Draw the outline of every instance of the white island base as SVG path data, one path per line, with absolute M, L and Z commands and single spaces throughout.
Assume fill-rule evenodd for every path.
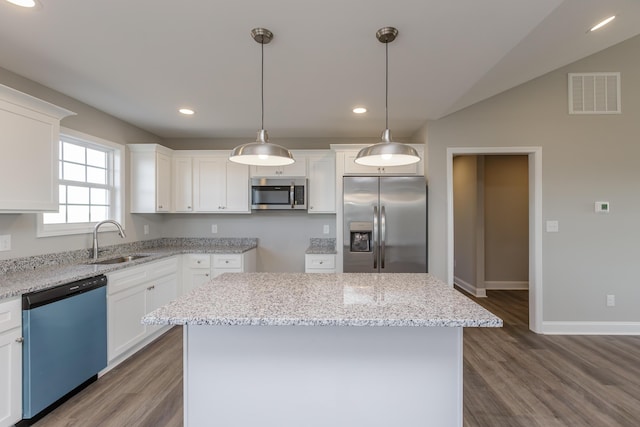
M 185 427 L 360 427 L 419 426 L 462 427 L 462 343 L 463 327 L 378 327 L 338 326 L 222 326 L 185 324 L 184 335 Z

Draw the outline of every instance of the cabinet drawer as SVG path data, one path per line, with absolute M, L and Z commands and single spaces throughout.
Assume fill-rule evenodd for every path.
M 21 300 L 20 296 L 15 298 L 8 299 L 0 302 L 0 332 L 3 332 L 21 326 Z
M 335 269 L 335 254 L 307 254 L 305 257 L 305 270 L 312 269 Z
M 207 254 L 187 254 L 186 257 L 186 263 L 189 268 L 206 268 L 206 269 L 210 268 L 211 256 Z
M 147 271 L 145 266 L 137 266 L 135 267 L 131 267 L 111 273 L 107 274 L 108 281 L 107 284 L 108 294 L 110 295 L 122 291 L 147 280 Z
M 130 267 L 107 274 L 108 280 L 108 294 L 110 295 L 130 288 L 144 282 L 176 273 L 178 269 L 178 261 L 176 256 L 166 259 Z
M 236 269 L 242 268 L 242 254 L 230 254 L 228 255 L 213 255 L 213 261 L 215 269 L 233 269 L 238 268 Z
M 168 275 L 177 273 L 178 269 L 178 256 L 173 256 L 173 257 L 159 261 L 149 263 L 144 265 L 147 270 L 147 276 L 149 279 L 153 279 L 167 276 Z

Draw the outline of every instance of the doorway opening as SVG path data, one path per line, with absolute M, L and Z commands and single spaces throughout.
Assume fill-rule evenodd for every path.
M 542 332 L 542 267 L 541 252 L 542 230 L 542 207 L 541 188 L 542 184 L 541 153 L 541 147 L 460 147 L 460 148 L 447 148 L 447 283 L 452 286 L 454 282 L 455 243 L 454 228 L 454 190 L 453 167 L 454 157 L 462 155 L 480 156 L 493 155 L 526 155 L 528 166 L 528 276 L 529 310 L 529 329 L 538 333 Z

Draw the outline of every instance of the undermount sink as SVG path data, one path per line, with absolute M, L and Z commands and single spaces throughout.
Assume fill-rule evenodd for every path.
M 150 255 L 130 255 L 126 256 L 122 256 L 105 260 L 101 261 L 92 262 L 91 264 L 97 264 L 101 265 L 112 264 L 116 264 L 128 262 L 142 258 L 148 257 Z

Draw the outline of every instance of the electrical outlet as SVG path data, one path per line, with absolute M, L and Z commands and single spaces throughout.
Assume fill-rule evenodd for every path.
M 614 307 L 615 305 L 615 295 L 611 294 L 608 294 L 606 297 L 606 303 L 607 307 Z
M 211 233 L 213 234 L 217 234 L 218 232 L 218 228 L 217 224 L 212 224 L 211 229 Z
M 330 230 L 329 225 L 324 225 L 323 228 L 323 234 L 329 234 Z
M 143 229 L 144 235 L 148 235 L 149 233 L 149 225 L 147 224 L 146 223 L 143 227 Z
M 11 236 L 10 234 L 8 235 L 0 235 L 0 251 L 7 251 L 11 250 Z

